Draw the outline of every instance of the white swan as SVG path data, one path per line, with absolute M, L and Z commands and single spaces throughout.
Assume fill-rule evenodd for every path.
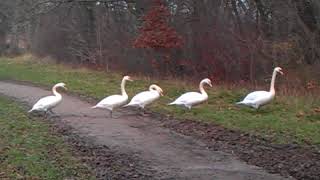
M 201 93 L 195 92 L 189 92 L 182 95 L 174 101 L 168 104 L 169 105 L 179 105 L 187 107 L 189 109 L 191 109 L 191 107 L 197 104 L 199 104 L 207 100 L 208 99 L 208 95 L 203 88 L 204 84 L 208 84 L 211 88 L 212 87 L 211 80 L 207 78 L 201 81 L 199 87 Z
M 275 80 L 277 73 L 279 73 L 283 75 L 282 68 L 278 67 L 275 67 L 273 73 L 270 87 L 270 91 L 255 91 L 248 94 L 241 102 L 240 102 L 235 103 L 239 105 L 244 105 L 252 107 L 256 109 L 268 103 L 274 98 L 275 94 L 275 87 L 274 89 Z
M 110 117 L 112 117 L 112 113 L 113 109 L 124 105 L 127 101 L 128 100 L 128 96 L 125 90 L 125 87 L 126 81 L 132 81 L 131 77 L 129 76 L 124 76 L 121 83 L 121 95 L 112 95 L 107 97 L 103 99 L 96 105 L 91 108 L 95 108 L 108 109 L 110 112 Z
M 54 96 L 49 96 L 42 98 L 36 102 L 33 106 L 31 110 L 28 111 L 29 113 L 35 111 L 42 111 L 46 112 L 49 111 L 56 106 L 62 101 L 62 97 L 60 93 L 57 92 L 57 88 L 60 87 L 66 89 L 65 84 L 63 83 L 59 83 L 55 85 L 54 85 L 52 89 Z
M 154 84 L 153 84 L 149 86 L 149 91 L 145 91 L 141 92 L 134 96 L 128 104 L 123 107 L 132 106 L 139 107 L 143 109 L 146 105 L 150 104 L 156 100 L 161 96 L 163 96 L 163 90 L 158 86 Z

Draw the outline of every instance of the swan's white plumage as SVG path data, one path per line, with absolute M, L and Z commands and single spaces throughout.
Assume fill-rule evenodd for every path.
M 206 84 L 209 84 L 207 85 L 212 86 L 210 79 L 206 78 L 201 81 L 199 86 L 200 92 L 188 92 L 182 95 L 174 101 L 168 104 L 171 105 L 178 105 L 188 107 L 186 108 L 191 109 L 192 106 L 199 104 L 207 100 L 208 98 L 208 96 L 203 87 L 205 83 Z
M 267 91 L 254 91 L 256 92 L 249 93 L 243 100 L 243 101 L 237 103 L 237 104 L 241 104 L 245 105 L 258 109 L 259 107 L 264 105 L 271 101 L 274 97 L 275 96 L 271 93 Z
M 62 96 L 55 90 L 59 87 L 65 88 L 65 84 L 63 83 L 59 83 L 54 86 L 53 86 L 52 90 L 54 94 L 54 96 L 49 96 L 42 98 L 36 102 L 33 106 L 31 110 L 27 111 L 29 112 L 36 111 L 47 111 L 53 108 L 59 104 L 62 100 Z
M 151 85 L 149 88 L 149 91 L 144 91 L 139 93 L 135 95 L 127 105 L 124 106 L 134 106 L 138 107 L 143 108 L 147 105 L 150 104 L 159 98 L 162 94 L 162 90 L 159 86 L 155 85 Z
M 31 112 L 35 110 L 42 111 L 46 111 L 52 108 L 53 107 L 54 107 L 61 102 L 61 98 L 57 98 L 56 96 L 47 96 L 49 97 L 45 97 L 41 99 L 35 104 L 34 105 L 30 111 L 28 112 Z
M 257 109 L 262 106 L 267 104 L 272 101 L 272 100 L 275 96 L 275 90 L 274 86 L 275 82 L 276 74 L 278 72 L 282 74 L 283 74 L 282 70 L 280 67 L 276 67 L 273 72 L 272 79 L 270 87 L 270 91 L 256 91 L 249 93 L 242 101 L 235 103 L 239 105 L 244 105 L 252 107 L 256 109 Z
M 123 105 L 127 102 L 128 98 L 128 96 L 116 95 L 113 95 L 109 96 L 101 100 L 98 104 L 91 108 L 103 108 L 107 109 L 111 111 L 115 108 Z
M 190 109 L 191 107 L 204 101 L 208 99 L 208 96 L 202 94 L 197 92 L 189 92 L 182 95 L 173 102 L 169 104 L 172 105 L 179 105 L 184 106 Z
M 260 98 L 261 97 L 266 97 L 272 94 L 269 93 L 271 92 L 265 91 L 255 91 L 250 93 L 243 99 L 248 100 L 255 100 Z
M 106 109 L 110 110 L 110 114 L 112 117 L 112 112 L 114 108 L 117 108 L 124 105 L 128 100 L 128 96 L 125 90 L 125 85 L 126 81 L 132 81 L 130 77 L 131 76 L 124 76 L 121 83 L 121 95 L 112 95 L 107 97 L 103 99 L 96 105 L 91 108 L 97 108 Z

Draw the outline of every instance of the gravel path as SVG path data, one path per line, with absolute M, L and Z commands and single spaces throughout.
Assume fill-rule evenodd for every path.
M 194 138 L 177 133 L 169 129 L 162 127 L 160 122 L 148 117 L 137 116 L 135 112 L 127 110 L 118 111 L 113 114 L 118 118 L 110 119 L 108 112 L 101 110 L 97 110 L 89 109 L 92 105 L 75 97 L 63 94 L 63 102 L 53 111 L 59 116 L 60 122 L 73 128 L 73 133 L 83 139 L 90 139 L 91 143 L 100 146 L 106 147 L 116 154 L 124 154 L 129 156 L 116 156 L 120 158 L 134 157 L 135 160 L 144 162 L 135 168 L 140 168 L 139 172 L 143 175 L 144 171 L 152 179 L 220 179 L 225 179 L 236 180 L 247 179 L 257 180 L 268 179 L 273 180 L 286 178 L 273 174 L 269 174 L 259 167 L 249 165 L 228 154 L 218 151 L 209 150 L 205 144 Z M 51 92 L 37 87 L 0 81 L 0 94 L 14 98 L 31 106 L 34 103 L 41 97 L 52 94 Z M 142 179 L 135 175 L 132 177 L 129 176 L 122 179 Z

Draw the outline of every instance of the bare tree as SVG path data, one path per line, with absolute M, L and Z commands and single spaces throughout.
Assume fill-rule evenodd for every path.
M 254 80 L 262 72 L 270 70 L 270 66 L 277 65 L 289 65 L 293 67 L 302 67 L 297 64 L 312 65 L 319 64 L 320 54 L 320 3 L 316 0 L 213 0 L 162 0 L 170 11 L 169 22 L 183 39 L 184 43 L 180 50 L 173 53 L 171 58 L 175 68 L 171 71 L 172 75 L 187 76 L 207 76 L 227 80 Z M 133 40 L 140 34 L 139 29 L 143 22 L 142 18 L 152 5 L 151 0 L 32 0 L 28 1 L 16 0 L 1 0 L 0 5 L 0 50 L 4 51 L 6 46 L 15 49 L 23 44 L 33 52 L 43 55 L 50 55 L 62 61 L 89 65 L 105 69 L 118 68 L 133 71 L 150 72 L 150 67 L 146 65 L 152 55 L 133 48 Z

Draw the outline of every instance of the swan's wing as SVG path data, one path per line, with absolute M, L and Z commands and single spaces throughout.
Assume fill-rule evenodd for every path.
M 127 97 L 125 97 L 121 95 L 112 95 L 110 96 L 109 96 L 101 100 L 96 106 L 97 107 L 107 107 L 113 105 L 117 105 L 125 103 L 127 101 Z
M 269 97 L 270 96 L 270 92 L 264 91 L 255 91 L 250 93 L 244 98 L 243 102 L 244 101 L 254 101 L 261 98 L 265 97 Z
M 273 96 L 270 92 L 264 91 L 256 91 L 247 95 L 243 100 L 243 101 L 236 103 L 238 104 L 242 104 L 247 105 L 253 107 L 257 109 L 261 106 L 266 104 L 272 100 Z
M 145 92 L 141 92 L 134 96 L 131 100 L 129 104 L 129 105 L 138 104 L 148 104 L 152 102 L 158 98 L 160 97 L 158 93 L 154 91 L 143 91 Z
M 204 96 L 200 93 L 196 92 L 189 92 L 187 93 L 186 93 L 182 95 L 173 102 L 172 104 L 196 104 L 203 101 L 204 100 Z
M 35 103 L 32 109 L 35 110 L 40 109 L 38 110 L 43 109 L 47 109 L 54 106 L 55 105 L 59 102 L 59 99 L 55 96 L 49 96 L 42 98 Z

